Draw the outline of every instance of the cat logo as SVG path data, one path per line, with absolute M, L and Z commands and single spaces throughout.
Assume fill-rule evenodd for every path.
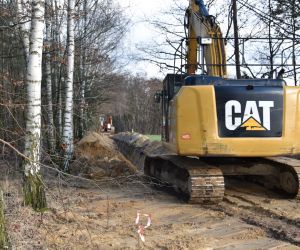
M 247 131 L 271 131 L 271 108 L 274 108 L 274 101 L 247 101 L 244 109 L 242 114 L 242 106 L 240 102 L 236 100 L 231 100 L 225 103 L 225 125 L 227 129 L 232 131 L 241 128 Z

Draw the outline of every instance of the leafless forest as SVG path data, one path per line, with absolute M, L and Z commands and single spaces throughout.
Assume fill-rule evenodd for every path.
M 125 54 L 123 46 L 126 36 L 134 24 L 127 12 L 116 0 L 0 0 L 0 174 L 0 249 L 122 249 L 121 245 L 111 243 L 115 238 L 130 237 L 124 243 L 125 249 L 140 248 L 140 242 L 136 243 L 136 229 L 131 226 L 126 227 L 134 218 L 137 209 L 148 210 L 141 197 L 145 194 L 146 204 L 152 199 L 156 201 L 152 213 L 160 209 L 158 199 L 166 200 L 172 210 L 173 199 L 159 190 L 152 190 L 136 168 L 118 152 L 112 140 L 91 133 L 100 131 L 100 115 L 112 116 L 116 132 L 135 131 L 144 134 L 158 135 L 161 131 L 161 108 L 154 100 L 154 93 L 162 87 L 161 77 L 149 77 L 124 70 L 126 64 L 143 61 L 156 65 L 161 72 L 182 72 L 182 68 L 173 65 L 174 54 L 181 41 L 186 35 L 184 31 L 184 15 L 188 2 L 175 0 L 168 10 L 163 10 L 160 16 L 144 20 L 157 32 L 159 39 L 150 41 L 146 44 L 137 44 L 134 55 Z M 221 24 L 228 49 L 227 60 L 229 65 L 238 64 L 240 73 L 245 78 L 272 78 L 280 73 L 292 85 L 299 85 L 300 10 L 300 0 L 242 0 L 232 1 L 208 0 L 207 6 Z M 230 215 L 229 206 L 235 202 L 241 210 L 248 206 L 254 211 L 251 202 L 237 200 L 232 189 L 226 204 L 218 211 L 208 212 L 201 208 L 201 212 L 210 219 L 216 215 L 219 219 Z M 291 224 L 294 228 L 287 231 L 285 236 L 275 238 L 296 247 L 300 247 L 299 234 L 294 242 L 287 237 L 299 228 L 299 216 L 296 223 L 289 223 L 293 218 L 277 213 L 268 203 L 268 208 L 259 208 L 260 213 L 269 212 L 285 218 L 287 227 Z M 197 249 L 196 245 L 189 245 L 189 236 L 184 235 L 182 243 L 171 237 L 160 244 L 153 243 L 146 249 Z M 168 224 L 157 226 L 157 235 L 153 236 L 153 242 L 157 242 L 160 233 L 173 234 L 170 218 Z M 234 19 L 238 22 L 237 32 L 241 38 L 238 49 L 234 49 Z M 264 227 L 257 237 L 263 238 L 270 232 Z M 130 218 L 122 212 L 124 206 L 129 208 Z M 132 195 L 118 200 L 123 191 Z M 201 238 L 198 243 L 208 246 L 206 240 Z M 237 12 L 233 12 L 233 1 L 238 5 Z M 229 72 L 236 78 L 235 66 Z M 167 217 L 167 212 L 162 210 L 161 218 Z M 185 58 L 175 56 L 176 63 Z M 248 215 L 240 211 L 241 218 Z M 251 227 L 254 237 L 257 232 Z M 191 207 L 195 216 L 198 212 Z M 299 201 L 295 209 L 299 211 Z M 122 226 L 118 228 L 119 218 Z M 101 231 L 100 236 L 95 228 Z

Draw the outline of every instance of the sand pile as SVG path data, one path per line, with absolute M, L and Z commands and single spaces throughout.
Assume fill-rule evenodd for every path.
M 118 152 L 114 143 L 108 136 L 103 134 L 99 134 L 95 132 L 89 132 L 84 138 L 79 141 L 75 147 L 75 160 L 71 166 L 71 170 L 72 174 L 80 175 L 89 178 L 96 179 L 100 179 L 104 177 L 112 177 L 127 176 L 135 173 L 136 171 L 135 167 L 120 153 Z

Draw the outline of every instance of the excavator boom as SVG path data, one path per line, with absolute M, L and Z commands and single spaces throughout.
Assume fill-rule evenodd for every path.
M 227 77 L 226 64 L 226 57 L 224 39 L 223 39 L 221 30 L 219 26 L 216 22 L 214 17 L 209 14 L 202 0 L 190 0 L 189 6 L 187 12 L 188 39 L 187 44 L 188 49 L 187 58 L 187 73 L 190 75 L 195 74 L 198 68 L 200 58 L 198 58 L 198 51 L 200 46 L 202 53 L 201 57 L 204 61 L 205 58 L 205 64 L 201 63 L 202 70 L 204 71 L 204 65 L 206 65 L 206 69 L 207 75 L 214 76 L 223 77 Z M 209 41 L 209 43 L 205 42 L 203 41 Z

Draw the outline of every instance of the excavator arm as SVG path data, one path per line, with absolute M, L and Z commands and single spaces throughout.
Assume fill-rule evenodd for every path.
M 203 52 L 203 56 L 205 60 L 207 74 L 211 76 L 217 76 L 221 77 L 226 78 L 227 74 L 226 69 L 226 57 L 224 41 L 222 38 L 222 33 L 219 25 L 215 22 L 215 18 L 209 14 L 202 0 L 190 0 L 189 7 L 187 11 L 187 15 L 188 23 L 187 21 L 188 31 L 188 40 L 187 44 L 188 48 L 187 57 L 187 74 L 195 74 L 199 63 L 198 60 L 198 49 L 200 45 Z M 210 44 L 203 44 L 202 41 L 207 38 L 210 38 Z

